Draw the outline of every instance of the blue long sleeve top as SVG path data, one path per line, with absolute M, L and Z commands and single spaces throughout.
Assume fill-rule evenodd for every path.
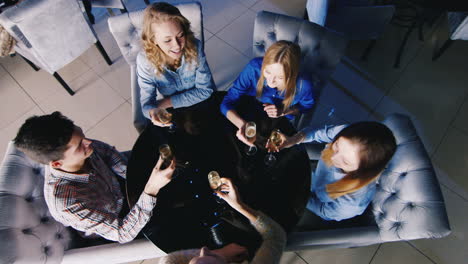
M 226 115 L 228 111 L 235 108 L 240 97 L 246 95 L 255 97 L 257 92 L 256 87 L 261 74 L 261 69 L 263 57 L 253 59 L 248 63 L 235 81 L 225 97 L 220 107 L 222 113 Z M 297 79 L 296 86 L 296 93 L 293 101 L 291 105 L 297 107 L 301 113 L 305 112 L 311 109 L 314 103 L 314 100 L 312 92 L 312 82 L 301 73 L 300 73 Z M 284 94 L 276 89 L 268 86 L 265 82 L 261 97 L 257 99 L 263 103 L 281 105 L 284 98 Z M 294 117 L 290 115 L 286 118 L 290 119 Z
M 185 56 L 182 56 L 180 67 L 175 71 L 170 70 L 166 66 L 160 75 L 156 75 L 154 66 L 149 61 L 143 51 L 138 54 L 136 62 L 137 66 L 137 78 L 140 89 L 140 102 L 142 107 L 142 111 L 145 117 L 149 118 L 149 110 L 157 107 L 157 96 L 159 92 L 165 98 L 170 96 L 173 107 L 177 108 L 190 106 L 205 100 L 210 97 L 213 92 L 215 87 L 211 72 L 207 62 L 206 57 L 199 40 L 196 41 L 198 52 L 197 61 L 190 63 L 185 60 Z
M 322 159 L 320 159 L 316 169 L 312 176 L 311 194 L 307 206 L 308 209 L 325 220 L 333 220 L 338 221 L 354 217 L 363 213 L 374 197 L 376 190 L 376 186 L 374 182 L 356 191 L 334 199 L 329 196 L 326 190 L 326 185 L 337 181 L 343 178 L 347 174 L 340 169 L 333 166 L 328 167 Z M 346 125 L 338 126 L 326 126 L 325 128 L 317 130 L 303 129 L 306 136 L 304 142 L 309 142 L 328 143 L 332 142 L 334 138 Z

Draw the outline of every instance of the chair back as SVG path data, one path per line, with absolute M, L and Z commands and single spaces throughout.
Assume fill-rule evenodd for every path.
M 328 11 L 325 26 L 326 27 L 335 31 L 343 33 L 345 36 L 351 40 L 362 40 L 375 39 L 382 35 L 388 24 L 392 18 L 396 8 L 392 5 L 387 5 L 385 6 L 338 6 L 334 9 Z
M 447 14 L 448 18 L 448 22 L 450 33 L 450 39 L 455 40 L 459 39 L 462 40 L 468 40 L 468 12 L 448 12 Z
M 130 12 L 115 16 L 108 19 L 109 28 L 118 45 L 123 56 L 129 65 L 134 66 L 136 63 L 136 58 L 138 54 L 142 49 L 141 40 L 142 29 L 144 10 L 140 10 L 138 11 Z M 192 3 L 187 3 L 175 5 L 186 18 L 191 22 L 191 29 L 194 33 L 195 38 L 199 39 L 203 45 L 204 42 L 201 6 L 199 2 L 190 2 Z
M 441 189 L 429 156 L 422 143 L 410 118 L 400 114 L 395 114 L 386 118 L 383 123 L 391 129 L 395 137 L 397 144 L 396 152 L 381 175 L 378 181 L 376 194 L 372 204 L 376 222 L 379 227 L 381 240 L 385 241 L 408 240 L 424 238 L 439 238 L 450 234 L 450 228 Z
M 26 157 L 24 153 L 15 148 L 14 143 L 10 141 L 4 159 L 0 166 L 0 237 L 2 238 L 0 244 L 0 263 L 60 263 L 63 256 L 64 252 L 68 247 L 71 239 L 69 231 L 60 223 L 54 220 L 50 214 L 44 198 L 43 190 L 44 188 L 44 165 L 37 163 Z
M 307 73 L 312 75 L 311 78 L 313 82 L 324 82 L 335 69 L 345 52 L 347 41 L 340 35 L 316 24 L 297 18 L 273 13 L 265 11 L 260 11 L 257 15 L 255 20 L 253 42 L 253 53 L 255 57 L 261 57 L 272 44 L 279 40 L 287 40 L 296 43 L 301 47 L 302 63 L 302 67 Z
M 18 42 L 15 48 L 16 51 L 45 70 L 52 74 L 78 57 L 88 49 L 93 44 L 97 42 L 96 34 L 85 18 L 77 0 L 35 0 L 33 1 L 23 1 L 16 5 L 7 9 L 0 14 L 0 22 L 5 28 Z

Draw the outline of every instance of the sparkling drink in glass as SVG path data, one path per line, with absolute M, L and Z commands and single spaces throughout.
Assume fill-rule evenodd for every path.
M 162 144 L 161 146 L 160 144 L 159 150 L 160 156 L 163 161 L 162 166 L 161 164 L 161 169 L 163 169 L 167 168 L 170 164 L 174 157 L 172 150 L 168 144 Z
M 255 122 L 247 122 L 246 126 L 245 127 L 245 135 L 248 141 L 253 144 L 255 142 L 256 138 L 256 126 Z M 246 154 L 250 156 L 254 155 L 257 151 L 257 150 L 256 146 L 248 146 L 247 151 L 246 149 Z
M 271 133 L 267 143 L 267 149 L 272 152 L 270 152 L 266 155 L 264 161 L 266 166 L 271 166 L 275 163 L 277 159 L 273 152 L 274 151 L 283 143 L 283 139 L 281 135 L 281 131 L 278 129 L 274 129 Z
M 160 108 L 157 112 L 157 116 L 160 122 L 164 124 L 169 124 L 172 120 L 172 113 L 168 112 L 166 109 Z M 171 124 L 168 129 L 168 132 L 172 133 L 175 132 L 175 128 L 174 124 Z
M 210 187 L 213 191 L 218 191 L 220 188 L 222 184 L 222 181 L 220 176 L 218 172 L 216 171 L 212 171 L 208 173 L 208 180 Z M 215 196 L 216 203 L 223 204 L 226 202 L 223 199 L 217 196 Z

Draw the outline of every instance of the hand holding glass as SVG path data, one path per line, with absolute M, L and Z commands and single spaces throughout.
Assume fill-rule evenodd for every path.
M 219 174 L 217 171 L 210 171 L 208 175 L 208 180 L 210 187 L 213 191 L 219 191 L 223 183 Z M 224 203 L 224 200 L 223 200 L 217 196 L 216 197 L 216 202 L 221 203 L 219 204 Z
M 165 126 L 169 126 L 168 132 L 172 133 L 175 131 L 175 127 L 173 123 L 171 123 L 172 119 L 172 113 L 168 112 L 167 110 L 162 108 L 158 108 L 156 115 L 159 121 Z

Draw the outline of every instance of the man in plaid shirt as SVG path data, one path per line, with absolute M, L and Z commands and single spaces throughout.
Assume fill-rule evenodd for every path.
M 161 188 L 170 182 L 175 166 L 174 160 L 165 170 L 160 170 L 161 158 L 156 164 L 142 194 L 137 202 L 128 212 L 122 210 L 126 202 L 121 190 L 118 177 L 125 179 L 127 159 L 114 148 L 102 142 L 85 138 L 82 130 L 59 112 L 55 112 L 49 115 L 35 116 L 30 118 L 23 124 L 14 140 L 15 146 L 21 150 L 30 158 L 46 165 L 44 192 L 46 202 L 53 217 L 66 226 L 70 226 L 88 236 L 98 235 L 106 239 L 123 243 L 133 240 L 148 221 L 156 204 L 156 196 Z

